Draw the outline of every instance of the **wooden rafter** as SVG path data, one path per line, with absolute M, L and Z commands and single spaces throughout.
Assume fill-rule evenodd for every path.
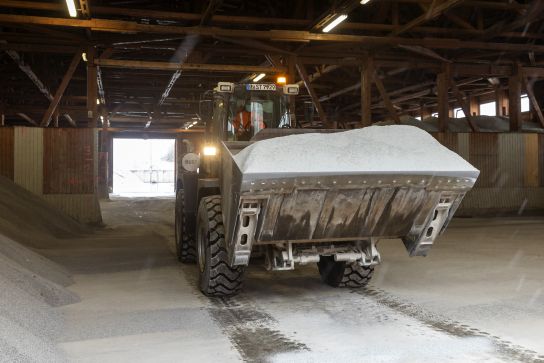
M 208 3 L 203 12 L 200 21 L 200 26 L 207 25 L 210 21 L 216 10 L 221 4 L 223 0 L 209 0 Z
M 326 114 L 312 85 L 306 70 L 303 64 L 297 62 L 296 67 L 297 71 L 305 86 L 309 94 L 321 120 L 324 124 L 328 124 L 328 119 Z
M 16 114 L 24 120 L 35 126 L 38 126 L 38 123 L 33 119 L 26 114 L 24 113 L 18 113 Z
M 544 116 L 542 112 L 542 110 L 538 101 L 536 97 L 535 96 L 533 88 L 533 82 L 532 82 L 528 79 L 526 75 L 524 75 L 524 81 L 526 88 L 527 94 L 532 106 L 535 111 L 538 120 L 542 127 L 544 127 Z
M 49 90 L 43 83 L 39 78 L 33 71 L 30 66 L 25 63 L 17 52 L 12 50 L 5 51 L 13 60 L 18 66 L 29 78 L 42 94 L 51 102 L 54 98 L 54 97 Z M 69 114 L 64 114 L 64 116 L 71 125 L 76 126 L 75 121 L 71 118 Z
M 464 0 L 447 0 L 439 4 L 433 5 L 435 3 L 434 1 L 426 12 L 408 23 L 395 30 L 390 33 L 391 36 L 397 36 L 423 23 L 433 19 L 449 9 L 460 4 Z
M 461 92 L 454 80 L 450 78 L 451 82 L 451 87 L 454 94 L 465 116 L 472 131 L 475 132 L 479 131 L 477 126 L 472 117 L 470 110 L 469 100 L 463 92 Z
M 373 71 L 373 79 L 376 86 L 383 100 L 384 104 L 390 115 L 393 119 L 396 124 L 400 124 L 400 119 L 390 98 L 385 88 L 381 79 L 377 74 L 376 70 L 374 67 L 372 60 L 369 61 L 369 66 Z
M 50 124 L 51 118 L 56 110 L 59 103 L 80 61 L 81 57 L 81 52 L 79 52 L 74 55 L 68 68 L 50 104 L 41 121 L 40 126 L 46 127 Z

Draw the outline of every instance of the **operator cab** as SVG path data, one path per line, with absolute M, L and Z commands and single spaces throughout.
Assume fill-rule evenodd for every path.
M 207 127 L 209 133 L 220 140 L 233 141 L 248 141 L 259 132 L 266 128 L 291 128 L 291 120 L 289 106 L 289 96 L 298 94 L 298 85 L 278 86 L 274 84 L 236 84 L 220 82 L 214 92 L 212 121 Z

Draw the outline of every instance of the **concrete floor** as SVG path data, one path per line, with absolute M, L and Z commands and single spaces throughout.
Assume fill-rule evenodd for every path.
M 504 362 L 544 362 L 544 219 L 459 219 L 454 221 L 427 258 L 408 258 L 401 242 L 397 240 L 382 241 L 379 246 L 383 261 L 367 290 L 333 289 L 321 283 L 315 266 L 306 266 L 292 272 L 268 273 L 260 265 L 250 266 L 244 293 L 232 299 L 209 299 L 200 294 L 196 286 L 197 267 L 177 264 L 173 251 L 173 199 L 118 199 L 102 203 L 106 229 L 84 239 L 69 241 L 67 247 L 50 251 L 47 255 L 73 271 L 76 283 L 69 288 L 81 296 L 81 302 L 60 308 L 65 320 L 64 334 L 59 343 L 71 362 L 236 362 L 240 361 L 301 362 L 463 362 L 467 361 Z

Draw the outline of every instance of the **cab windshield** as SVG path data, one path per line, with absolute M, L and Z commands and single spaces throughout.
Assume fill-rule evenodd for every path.
M 229 140 L 247 141 L 264 128 L 274 128 L 289 127 L 290 123 L 288 108 L 287 97 L 279 90 L 274 91 L 252 90 L 247 90 L 245 85 L 241 85 L 236 87 L 229 100 L 228 115 L 226 124 L 227 138 Z

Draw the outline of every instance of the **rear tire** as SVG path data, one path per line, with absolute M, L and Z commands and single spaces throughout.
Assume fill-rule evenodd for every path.
M 244 271 L 244 266 L 235 266 L 231 267 L 228 261 L 228 256 L 226 244 L 224 236 L 224 230 L 221 206 L 221 196 L 214 196 L 204 197 L 201 201 L 198 213 L 197 231 L 198 263 L 200 272 L 199 285 L 201 290 L 205 295 L 218 297 L 235 295 L 241 290 Z
M 187 225 L 187 221 L 185 215 L 185 207 L 184 190 L 181 189 L 176 192 L 175 224 L 175 230 L 176 252 L 179 261 L 185 263 L 194 263 L 196 260 L 196 248 L 195 244 L 194 233 L 190 231 Z
M 356 262 L 351 263 L 335 261 L 333 256 L 321 256 L 318 265 L 319 272 L 323 281 L 329 285 L 335 287 L 341 287 L 360 288 L 366 286 L 370 280 L 374 271 L 374 267 L 370 266 L 362 266 Z

